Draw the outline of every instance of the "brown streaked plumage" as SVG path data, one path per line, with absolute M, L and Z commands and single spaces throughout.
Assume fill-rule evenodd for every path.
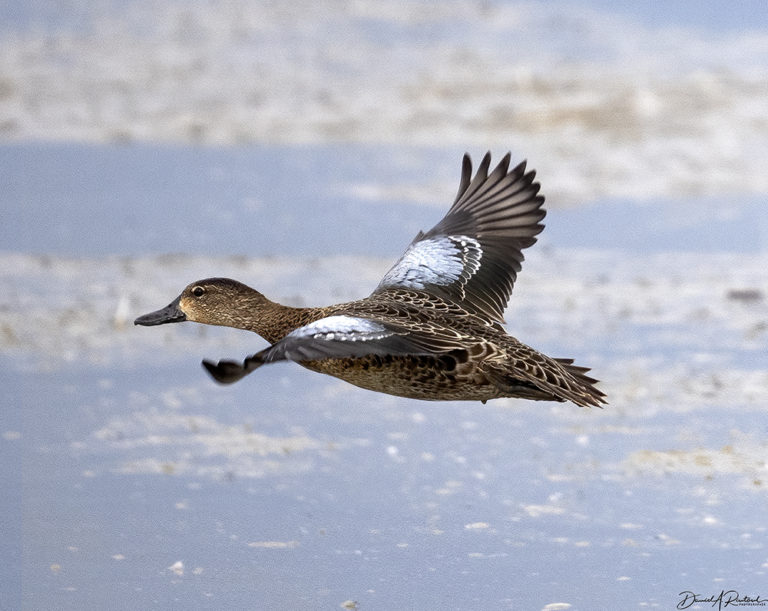
M 577 366 L 569 359 L 554 359 L 534 350 L 504 332 L 502 316 L 524 257 L 521 251 L 535 243 L 545 213 L 534 171 L 526 172 L 524 162 L 509 170 L 509 153 L 489 175 L 490 152 L 483 159 L 473 178 L 470 156 L 464 156 L 461 180 L 456 200 L 444 218 L 427 233 L 420 232 L 370 296 L 356 301 L 318 308 L 294 308 L 274 303 L 257 291 L 231 279 L 213 278 L 192 283 L 167 307 L 136 319 L 136 325 L 155 325 L 186 320 L 255 331 L 272 345 L 241 362 L 225 360 L 216 363 L 202 361 L 208 372 L 220 383 L 233 383 L 264 364 L 280 360 L 292 360 L 312 370 L 331 375 L 361 387 L 398 396 L 429 400 L 486 400 L 503 397 L 572 402 L 583 407 L 605 404 L 604 394 L 596 388 L 587 368 Z

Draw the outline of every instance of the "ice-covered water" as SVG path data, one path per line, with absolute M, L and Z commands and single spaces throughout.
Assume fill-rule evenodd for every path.
M 768 443 L 765 410 L 768 381 L 768 67 L 768 13 L 761 3 L 637 3 L 576 6 L 545 3 L 267 3 L 139 2 L 7 2 L 0 10 L 0 381 L 4 390 L 0 422 L 1 609 L 479 609 L 567 609 L 674 608 L 688 589 L 705 598 L 727 590 L 768 599 L 768 535 L 765 522 Z M 367 294 L 416 233 L 438 220 L 453 198 L 465 149 L 477 160 L 486 149 L 531 160 L 547 197 L 547 228 L 528 255 L 507 313 L 510 333 L 542 350 L 592 367 L 611 403 L 601 411 L 567 405 L 500 400 L 486 404 L 417 402 L 370 393 L 286 363 L 265 367 L 232 388 L 213 385 L 199 365 L 201 358 L 242 358 L 265 344 L 248 333 L 186 324 L 136 329 L 133 317 L 171 302 L 187 282 L 213 275 L 236 277 L 284 303 L 317 306 Z

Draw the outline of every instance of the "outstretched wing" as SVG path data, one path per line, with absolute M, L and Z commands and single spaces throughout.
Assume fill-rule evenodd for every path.
M 297 328 L 271 346 L 252 356 L 247 357 L 242 363 L 225 359 L 216 363 L 203 361 L 204 368 L 220 383 L 233 383 L 264 364 L 281 360 L 289 360 L 299 362 L 335 358 L 355 358 L 374 354 L 385 355 L 415 355 L 432 354 L 442 346 L 439 339 L 433 340 L 434 346 L 430 345 L 428 338 L 391 324 L 372 319 L 348 315 L 332 315 Z
M 330 358 L 349 358 L 360 357 L 374 354 L 387 355 L 424 354 L 430 352 L 416 335 L 405 329 L 391 324 L 368 318 L 348 315 L 333 315 L 318 320 L 293 330 L 281 340 L 259 353 L 264 362 L 271 362 L 280 360 L 309 361 Z
M 521 251 L 536 242 L 535 236 L 545 228 L 540 222 L 546 213 L 542 206 L 545 198 L 539 194 L 540 184 L 534 181 L 535 171 L 526 172 L 526 161 L 509 171 L 510 156 L 509 152 L 489 175 L 490 153 L 486 153 L 473 179 L 472 163 L 468 154 L 464 155 L 461 181 L 456 200 L 444 218 L 427 233 L 420 232 L 399 260 L 385 275 L 375 292 L 396 288 L 419 289 L 461 303 L 470 311 L 494 321 L 503 322 L 503 314 L 524 257 Z

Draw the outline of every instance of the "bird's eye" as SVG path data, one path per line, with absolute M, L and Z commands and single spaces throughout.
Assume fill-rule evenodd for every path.
M 200 297 L 205 293 L 205 289 L 201 286 L 196 286 L 191 290 L 192 294 L 196 297 Z

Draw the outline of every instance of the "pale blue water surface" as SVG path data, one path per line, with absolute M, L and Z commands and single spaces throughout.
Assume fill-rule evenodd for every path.
M 326 28 L 295 30 L 292 16 L 270 8 L 268 24 L 245 20 L 233 40 L 272 40 L 273 57 L 285 55 L 296 90 L 264 77 L 278 104 L 248 98 L 256 128 L 241 141 L 228 130 L 228 72 L 221 69 L 194 102 L 202 112 L 201 142 L 163 130 L 167 122 L 186 125 L 188 108 L 173 109 L 162 87 L 204 68 L 161 46 L 152 65 L 162 86 L 138 96 L 146 66 L 132 52 L 88 54 L 109 38 L 117 5 L 65 10 L 48 3 L 11 4 L 2 34 L 28 53 L 5 54 L 0 197 L 0 463 L 2 538 L 0 609 L 575 609 L 674 608 L 688 589 L 704 597 L 730 590 L 768 600 L 768 426 L 764 412 L 768 378 L 768 189 L 756 167 L 767 155 L 760 130 L 764 12 L 731 11 L 719 18 L 713 5 L 592 3 L 591 10 L 639 23 L 650 48 L 634 52 L 609 28 L 598 37 L 572 9 L 551 9 L 527 36 L 552 55 L 521 47 L 531 66 L 498 79 L 521 95 L 549 95 L 534 128 L 503 132 L 516 119 L 498 107 L 492 74 L 483 83 L 495 123 L 484 124 L 456 100 L 478 87 L 471 66 L 517 50 L 486 16 L 513 5 L 449 5 L 447 17 L 358 3 L 349 38 L 362 45 L 377 71 L 385 67 L 391 41 L 436 52 L 459 39 L 467 54 L 448 55 L 472 84 L 466 92 L 414 54 L 414 87 L 385 107 L 369 106 L 367 81 L 334 110 L 335 80 L 322 87 L 300 70 L 319 56 L 339 82 L 364 70 L 325 42 Z M 417 233 L 438 221 L 454 197 L 465 149 L 478 161 L 489 147 L 497 160 L 506 150 L 538 169 L 549 212 L 539 243 L 529 251 L 507 314 L 510 333 L 544 351 L 592 367 L 611 403 L 604 410 L 519 401 L 427 403 L 374 394 L 285 363 L 263 368 L 231 388 L 214 385 L 199 365 L 201 358 L 241 358 L 265 345 L 262 339 L 242 332 L 187 324 L 138 329 L 132 318 L 169 303 L 189 281 L 216 274 L 235 277 L 288 304 L 322 304 L 364 296 Z M 155 40 L 147 3 L 135 3 L 131 26 L 155 44 L 199 38 L 202 57 L 222 57 L 235 72 L 244 58 L 217 38 L 218 11 L 169 3 L 163 15 L 179 28 Z M 677 29 L 685 58 L 658 81 L 605 80 L 600 56 L 628 54 L 653 73 L 655 45 Z M 71 72 L 86 84 L 92 69 L 115 77 L 80 87 L 63 80 L 50 96 L 26 98 L 43 65 Z M 709 58 L 696 35 L 718 42 L 733 36 L 732 56 Z M 312 133 L 305 138 L 297 103 L 317 97 Z M 718 131 L 715 108 L 755 135 L 734 140 L 729 125 Z M 581 82 L 604 84 L 606 98 L 593 113 Z M 612 120 L 605 108 L 636 108 L 637 125 Z M 325 132 L 334 115 L 362 108 L 361 114 Z M 575 59 L 567 53 L 582 26 L 588 34 Z M 690 136 L 697 112 L 714 131 Z M 408 99 L 414 112 L 382 120 Z M 365 137 L 367 122 L 393 128 Z M 428 137 L 398 144 L 413 128 Z M 336 7 L 331 15 L 344 25 L 348 10 Z M 72 65 L 83 53 L 101 63 Z M 393 62 L 393 72 L 409 72 L 409 62 Z M 682 70 L 700 54 L 701 69 Z M 546 80 L 561 65 L 560 81 Z
M 13 561 L 4 565 L 5 578 L 24 587 L 4 590 L 12 608 L 58 609 L 113 608 L 334 608 L 351 599 L 364 608 L 538 608 L 561 601 L 580 609 L 675 605 L 682 589 L 724 587 L 759 593 L 766 569 L 762 451 L 766 429 L 762 409 L 742 391 L 732 404 L 718 386 L 749 383 L 712 379 L 708 362 L 743 372 L 764 369 L 764 331 L 746 344 L 719 322 L 622 321 L 598 308 L 587 318 L 598 332 L 566 331 L 570 337 L 547 334 L 534 309 L 513 315 L 511 328 L 548 352 L 576 357 L 603 378 L 612 403 L 604 411 L 526 402 L 423 403 L 371 394 L 289 365 L 270 366 L 230 389 L 211 384 L 198 364 L 202 357 L 240 357 L 264 344 L 226 329 L 200 336 L 200 328 L 177 326 L 156 329 L 108 327 L 119 347 L 73 346 L 65 333 L 53 348 L 71 356 L 37 354 L 7 340 L 2 370 L 6 398 L 3 418 L 4 545 Z M 296 257 L 296 276 L 343 287 L 346 276 L 313 271 L 312 256 L 346 253 L 394 259 L 416 231 L 439 219 L 441 209 L 400 203 L 370 204 L 335 196 L 339 184 L 356 181 L 368 165 L 387 180 L 393 150 L 320 148 L 190 149 L 57 146 L 3 147 L 4 164 L 43 168 L 34 181 L 17 172 L 8 194 L 26 206 L 13 209 L 4 239 L 18 252 L 46 253 L 57 288 L 5 269 L 5 309 L 25 307 L 8 299 L 50 298 L 57 317 L 82 307 L 88 276 L 64 267 L 107 255 L 120 255 L 124 264 L 104 263 L 121 274 L 133 253 L 178 252 Z M 706 223 L 654 233 L 660 215 L 697 203 L 604 204 L 611 225 L 595 208 L 554 210 L 542 245 L 529 256 L 534 271 L 551 249 L 594 242 L 620 256 L 642 279 L 645 260 L 664 253 L 675 234 L 706 245 L 711 231 Z M 728 459 L 723 447 L 741 442 L 759 448 L 754 466 L 668 466 L 632 467 L 647 451 L 692 452 L 692 461 Z M 762 251 L 759 232 L 739 231 L 754 209 L 746 203 L 718 231 L 727 257 Z M 682 379 L 636 380 L 623 367 L 646 371 L 642 359 L 652 360 L 651 371 L 677 367 L 705 389 L 681 397 L 685 405 L 665 406 L 664 395 L 681 401 L 680 388 L 654 388 L 659 383 L 686 384 Z M 152 279 L 141 276 L 169 264 L 160 256 L 125 276 L 90 278 L 92 285 L 129 283 L 138 294 Z M 172 260 L 183 270 L 163 295 L 139 302 L 144 310 L 166 304 L 198 272 L 180 256 Z M 579 267 L 593 289 L 616 280 L 610 257 L 597 256 L 598 268 Z M 412 156 L 443 163 L 443 152 L 415 151 Z M 295 286 L 283 289 L 312 302 L 314 290 Z M 270 200 L 250 212 L 241 205 L 256 196 Z M 527 268 L 518 281 L 525 296 L 526 280 L 541 278 Z M 236 335 L 239 345 L 225 347 L 209 344 Z M 259 436 L 286 440 L 277 452 Z M 166 339 L 154 349 L 141 343 L 160 334 Z M 570 272 L 554 263 L 551 280 Z M 180 336 L 192 344 L 173 347 Z

